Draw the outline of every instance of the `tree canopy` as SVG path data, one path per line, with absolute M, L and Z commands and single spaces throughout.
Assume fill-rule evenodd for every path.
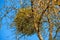
M 43 38 L 40 32 L 40 31 L 42 27 L 41 23 L 42 24 L 44 22 L 48 22 L 49 24 L 49 28 L 48 26 L 49 30 L 49 40 L 53 40 L 52 34 L 53 28 L 54 26 L 60 24 L 60 22 L 56 22 L 59 21 L 60 20 L 60 16 L 59 18 L 60 14 L 58 14 L 60 11 L 60 0 L 30 0 L 31 4 L 31 6 L 22 8 L 18 10 L 17 14 L 14 21 L 15 21 L 16 26 L 19 33 L 22 33 L 26 35 L 30 35 L 36 33 L 37 33 L 38 36 L 40 40 L 43 40 Z M 56 28 L 58 27 L 60 26 L 56 26 Z M 58 6 L 58 7 L 57 8 L 57 6 Z M 47 18 L 47 19 L 46 20 L 46 18 Z M 58 21 L 56 21 L 56 20 L 57 20 Z

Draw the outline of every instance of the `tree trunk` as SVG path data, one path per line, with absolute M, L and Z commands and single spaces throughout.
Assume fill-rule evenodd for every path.
M 49 32 L 50 32 L 49 36 L 49 40 L 52 40 L 52 24 L 50 24 L 50 27 Z
M 52 36 L 52 32 L 53 24 L 49 18 L 48 17 L 49 27 L 50 25 L 49 30 L 49 40 L 53 40 Z
M 38 35 L 39 40 L 43 40 L 42 36 L 40 32 L 37 33 Z
M 52 28 L 50 26 L 49 32 L 50 32 L 49 36 L 49 40 L 52 40 Z
M 43 38 L 39 30 L 39 28 L 37 24 L 38 23 L 34 23 L 35 26 L 34 26 L 38 36 L 39 40 L 43 40 Z

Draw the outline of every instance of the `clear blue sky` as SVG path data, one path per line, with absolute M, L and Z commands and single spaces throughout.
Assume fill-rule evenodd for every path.
M 0 0 L 0 10 L 4 4 L 4 0 Z
M 16 10 L 12 9 L 12 8 L 8 8 L 8 7 L 13 7 L 17 9 L 20 8 L 20 3 L 19 3 L 19 0 L 14 0 L 14 1 L 10 2 L 10 0 L 8 0 L 5 2 L 4 0 L 0 0 L 0 18 L 2 18 L 3 17 L 3 19 L 0 22 L 1 23 L 1 29 L 0 29 L 0 40 L 16 40 L 16 28 L 14 27 L 13 28 L 10 28 L 10 26 L 14 19 L 15 16 L 16 14 Z M 27 40 L 38 40 L 38 38 L 36 34 L 33 35 L 28 37 L 25 37 L 25 39 L 24 39 L 24 37 L 20 38 L 21 40 L 26 40 L 27 39 Z M 44 40 L 48 40 L 48 35 L 50 34 L 48 33 L 48 29 L 45 29 L 45 33 L 42 34 L 44 38 Z M 48 23 L 43 23 L 43 28 L 45 26 L 45 28 L 48 26 Z M 7 10 L 9 10 L 8 14 L 5 16 L 4 15 L 5 15 Z M 5 7 L 3 7 L 5 5 Z M 45 34 L 45 33 L 47 33 Z M 46 35 L 44 36 L 44 35 Z M 14 5 L 13 5 L 14 4 Z M 2 8 L 3 8 L 3 9 Z M 3 16 L 4 16 L 4 17 Z

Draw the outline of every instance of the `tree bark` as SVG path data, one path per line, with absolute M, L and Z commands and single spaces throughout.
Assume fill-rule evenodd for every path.
M 43 40 L 42 36 L 39 30 L 38 24 L 37 24 L 35 19 L 34 22 L 34 27 L 37 33 L 39 40 Z M 31 9 L 33 13 L 32 14 L 35 12 L 36 12 L 36 9 L 35 11 L 33 5 L 35 4 L 32 2 L 35 2 L 31 0 Z M 35 16 L 34 16 L 34 19 L 37 17 Z M 35 15 L 36 15 L 36 14 L 35 13 Z
M 37 23 L 34 23 L 35 26 L 34 26 L 38 36 L 39 40 L 43 40 L 43 38 L 39 30 Z
M 48 20 L 50 28 L 49 26 L 49 40 L 53 40 L 52 36 L 52 32 L 53 24 L 51 20 L 50 21 L 49 17 L 48 15 Z
M 50 32 L 49 36 L 49 40 L 52 40 L 52 24 L 50 24 L 50 27 L 49 32 Z
M 37 20 L 34 20 L 34 26 L 38 36 L 39 40 L 43 40 L 43 38 L 39 30 L 39 29 L 38 25 Z M 46 10 L 47 9 L 48 9 L 50 1 L 50 0 L 49 1 L 47 7 L 46 7 L 44 11 L 43 9 L 43 12 L 39 14 L 40 16 L 40 22 L 41 20 L 41 19 Z M 35 12 L 38 10 L 34 10 L 34 0 L 31 0 L 31 8 L 33 13 L 37 13 Z M 34 19 L 37 18 L 37 15 L 35 14 Z M 39 21 L 39 20 L 38 19 L 38 21 Z

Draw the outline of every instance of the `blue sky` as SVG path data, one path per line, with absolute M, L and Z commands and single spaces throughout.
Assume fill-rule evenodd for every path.
M 15 26 L 11 28 L 11 26 L 10 26 L 14 19 L 14 18 L 16 15 L 17 10 L 15 10 L 15 9 L 19 9 L 21 6 L 19 0 L 13 0 L 12 2 L 9 0 L 4 1 L 4 0 L 0 0 L 0 18 L 2 18 L 2 19 L 0 19 L 1 28 L 0 28 L 0 40 L 16 40 L 17 35 L 16 35 L 16 29 Z M 42 23 L 45 30 L 45 32 L 44 31 L 42 35 L 43 35 L 44 40 L 48 40 L 49 33 L 47 27 L 48 27 L 48 23 Z M 32 35 L 32 36 L 28 36 L 28 37 L 27 36 L 20 38 L 20 40 L 38 40 L 38 38 L 36 34 Z M 12 9 L 11 7 L 14 7 L 15 9 Z M 7 15 L 5 15 L 7 13 Z M 7 12 L 8 11 L 8 12 Z M 5 15 L 5 16 L 4 15 Z M 46 28 L 46 29 L 45 28 Z M 46 33 L 46 34 L 45 33 Z M 53 34 L 54 35 L 54 34 Z
M 4 5 L 4 0 L 0 0 L 0 10 Z

